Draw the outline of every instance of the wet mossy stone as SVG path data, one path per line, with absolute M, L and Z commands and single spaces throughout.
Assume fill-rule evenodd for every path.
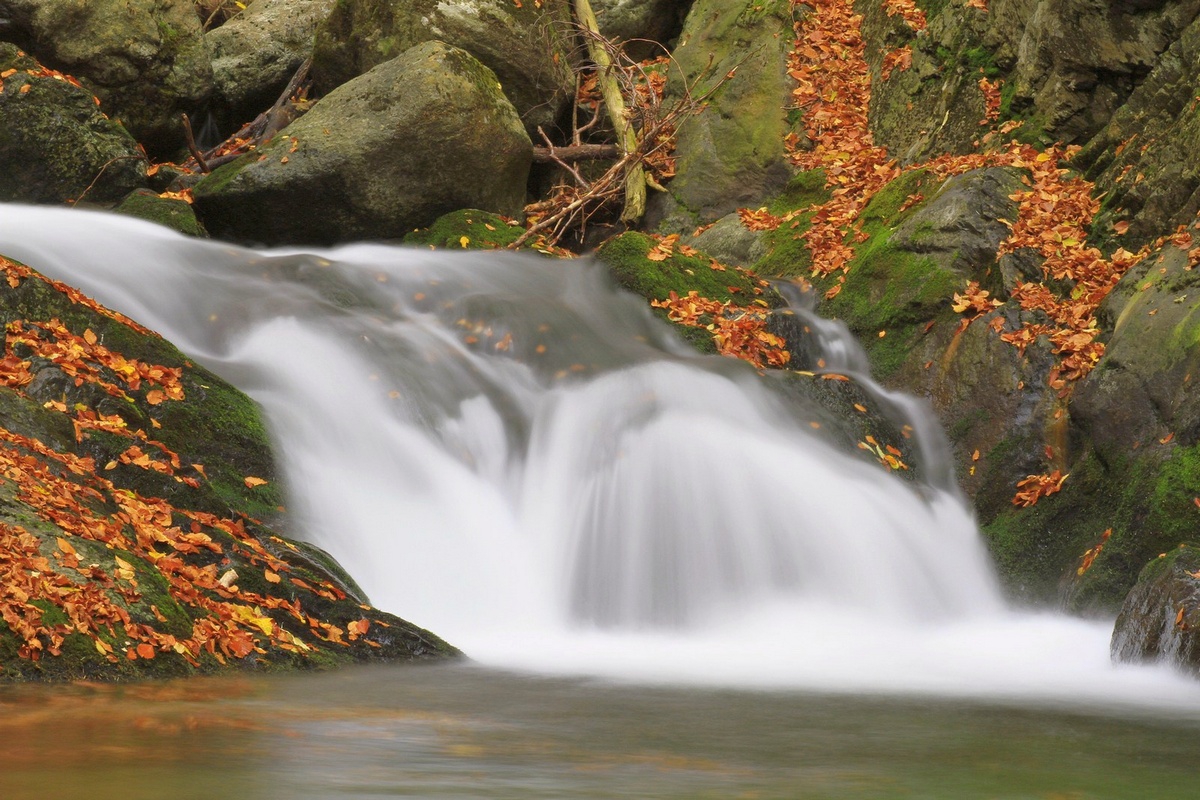
M 1120 662 L 1166 662 L 1200 678 L 1200 544 L 1193 540 L 1158 556 L 1143 568 L 1136 584 L 1125 599 L 1115 624 L 1110 646 L 1112 660 Z
M 62 203 L 79 201 L 100 203 L 114 202 L 146 183 L 147 161 L 134 140 L 122 127 L 102 114 L 90 92 L 55 78 L 39 76 L 41 65 L 12 44 L 0 43 L 0 73 L 17 70 L 0 82 L 0 202 Z
M 464 209 L 441 216 L 428 227 L 410 232 L 404 238 L 404 245 L 425 246 L 435 249 L 503 249 L 517 240 L 526 230 L 498 214 L 475 209 Z
M 2 261 L 9 280 L 0 281 L 0 317 L 15 330 L 36 330 L 32 323 L 58 320 L 62 327 L 42 338 L 65 344 L 75 356 L 67 358 L 24 344 L 10 344 L 10 355 L 27 363 L 30 378 L 0 389 L 0 537 L 10 549 L 0 559 L 44 558 L 58 585 L 120 610 L 113 625 L 76 626 L 60 594 L 28 587 L 28 603 L 10 592 L 2 601 L 39 629 L 36 649 L 0 622 L 0 680 L 117 680 L 167 677 L 228 669 L 275 670 L 329 667 L 355 661 L 442 658 L 458 652 L 433 634 L 371 607 L 359 588 L 326 552 L 281 536 L 286 520 L 278 475 L 257 406 L 241 392 L 195 364 L 162 338 L 13 262 Z M 253 627 L 256 649 L 247 652 L 204 649 L 204 621 L 225 629 L 237 619 Z M 156 396 L 155 376 L 176 371 L 184 398 Z M 171 644 L 191 637 L 197 643 L 189 658 Z M 137 388 L 124 378 L 132 370 L 144 376 Z M 149 455 L 159 468 L 135 457 L 134 447 Z M 228 574 L 229 590 L 215 584 L 218 574 Z M 199 537 L 191 548 L 179 545 L 184 535 Z M 57 654 L 51 632 L 61 637 Z
M 339 87 L 260 149 L 214 171 L 194 188 L 195 210 L 212 236 L 265 244 L 326 244 L 365 239 L 401 239 L 413 229 L 428 226 L 442 214 L 469 207 L 514 216 L 522 211 L 533 147 L 512 105 L 502 93 L 494 73 L 465 51 L 439 42 L 425 42 Z
M 436 40 L 468 52 L 494 72 L 505 95 L 511 100 L 531 138 L 540 126 L 550 130 L 573 96 L 571 21 L 568 3 L 515 3 L 510 0 L 465 0 L 452 4 L 429 0 L 337 0 L 328 18 L 317 28 L 312 70 L 318 92 L 326 93 L 417 45 Z
M 753 303 L 758 282 L 741 272 L 731 269 L 714 270 L 711 265 L 711 259 L 704 255 L 686 256 L 676 251 L 663 261 L 651 261 L 647 256 L 658 243 L 651 236 L 637 232 L 627 232 L 608 241 L 596 253 L 597 259 L 607 265 L 618 282 L 627 289 L 650 300 L 666 300 L 672 291 L 682 297 L 693 291 L 708 299 L 742 305 Z M 764 295 L 773 307 L 782 306 L 782 300 L 772 291 Z
M 207 233 L 197 220 L 190 204 L 183 200 L 172 198 L 165 198 L 150 190 L 142 189 L 131 193 L 113 210 L 118 213 L 156 223 L 193 237 L 207 237 Z
M 180 113 L 194 114 L 207 100 L 212 87 L 212 71 L 196 5 L 190 0 L 8 0 L 3 4 L 4 24 L 0 34 L 21 46 L 46 65 L 75 76 L 102 100 L 102 110 L 129 130 L 154 155 L 169 155 L 184 144 Z

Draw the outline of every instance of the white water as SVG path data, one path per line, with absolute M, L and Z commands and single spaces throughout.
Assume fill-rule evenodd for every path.
M 884 693 L 919 693 L 1168 710 L 1200 717 L 1200 687 L 1162 668 L 1113 667 L 1107 653 L 1111 624 L 1006 611 L 970 514 L 954 493 L 910 484 L 825 444 L 808 429 L 805 409 L 790 405 L 743 363 L 696 356 L 652 320 L 641 302 L 616 292 L 591 265 L 488 254 L 449 254 L 357 245 L 326 253 L 258 252 L 184 239 L 155 226 L 107 215 L 0 205 L 0 252 L 75 286 L 154 329 L 252 395 L 265 407 L 290 487 L 291 533 L 332 551 L 378 605 L 435 631 L 484 664 L 537 672 L 595 675 L 618 679 Z M 925 461 L 944 486 L 949 467 L 935 435 L 925 432 Z M 847 343 L 823 331 L 844 353 Z

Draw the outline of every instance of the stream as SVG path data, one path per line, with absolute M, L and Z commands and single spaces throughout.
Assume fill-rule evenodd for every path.
M 814 434 L 811 409 L 742 362 L 697 355 L 588 259 L 566 262 L 512 254 L 435 252 L 356 244 L 330 251 L 257 251 L 187 239 L 145 222 L 81 211 L 0 205 L 0 252 L 80 289 L 158 332 L 262 404 L 288 485 L 289 533 L 334 554 L 378 606 L 428 628 L 468 653 L 467 666 L 356 669 L 318 676 L 204 678 L 149 686 L 0 687 L 0 797 L 515 797 L 1193 797 L 1200 745 L 1200 686 L 1163 666 L 1114 666 L 1107 655 L 1111 623 L 1007 608 L 935 422 L 912 400 L 872 390 L 916 431 L 926 481 L 903 480 Z M 838 328 L 812 319 L 828 363 L 870 385 L 855 344 Z

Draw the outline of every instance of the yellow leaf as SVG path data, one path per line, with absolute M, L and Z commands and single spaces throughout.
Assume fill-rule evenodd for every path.
M 460 237 L 459 242 L 462 248 L 467 248 L 470 243 L 469 237 L 465 236 Z
M 247 488 L 254 488 L 263 485 L 265 485 L 269 482 L 259 477 L 250 476 L 244 477 L 244 483 Z

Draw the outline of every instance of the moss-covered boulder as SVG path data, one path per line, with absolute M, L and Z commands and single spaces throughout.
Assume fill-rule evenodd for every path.
M 7 331 L 0 365 L 0 680 L 118 679 L 190 674 L 227 668 L 275 669 L 329 666 L 356 660 L 436 657 L 456 652 L 434 636 L 369 606 L 349 578 L 326 555 L 279 534 L 284 519 L 277 476 L 263 426 L 253 401 L 188 359 L 154 333 L 18 263 L 0 257 L 0 306 Z
M 568 3 L 514 3 L 509 0 L 468 0 L 453 4 L 424 0 L 338 0 L 327 20 L 318 28 L 313 59 L 313 74 L 319 91 L 327 92 L 420 43 L 437 40 L 467 51 L 495 73 L 505 95 L 511 100 L 531 137 L 539 125 L 549 129 L 574 95 L 574 79 L 571 72 L 570 12 Z
M 180 198 L 164 197 L 148 189 L 140 189 L 127 196 L 114 210 L 117 213 L 142 219 L 168 227 L 190 236 L 206 238 L 207 233 L 197 220 L 190 204 Z
M 195 208 L 203 224 L 214 236 L 268 244 L 329 243 L 365 239 L 400 239 L 415 228 L 427 226 L 443 213 L 470 207 L 513 216 L 521 212 L 533 148 L 511 103 L 504 97 L 494 74 L 466 51 L 437 42 L 426 42 L 333 91 L 265 146 L 215 171 L 194 188 Z
M 104 112 L 121 123 L 154 154 L 168 154 L 184 144 L 180 113 L 197 113 L 207 99 L 212 87 L 212 71 L 195 4 L 190 0 L 91 0 L 85 3 L 74 0 L 9 0 L 5 5 L 0 37 L 16 42 L 48 66 L 76 76 L 101 99 Z
M 1183 545 L 1159 556 L 1145 567 L 1123 604 L 1115 625 L 1110 647 L 1113 660 L 1120 662 L 1166 662 L 1200 677 L 1200 547 L 1193 543 Z
M 736 68 L 734 75 L 711 99 L 707 112 L 685 121 L 678 130 L 675 152 L 677 174 L 667 186 L 668 193 L 652 196 L 646 222 L 665 232 L 689 232 L 701 224 L 712 222 L 740 207 L 757 207 L 784 188 L 795 171 L 785 157 L 784 138 L 795 126 L 787 111 L 793 84 L 787 73 L 787 53 L 794 39 L 791 3 L 780 0 L 772 2 L 697 0 L 691 9 L 673 55 L 674 65 L 669 75 L 667 103 L 682 97 L 687 86 L 696 95 Z
M 205 41 L 211 53 L 214 86 L 212 103 L 226 125 L 239 125 L 255 117 L 275 101 L 304 60 L 312 54 L 315 30 L 334 6 L 335 0 L 256 0 L 246 5 L 243 12 L 205 34 Z
M 0 108 L 0 201 L 45 203 L 84 202 L 113 202 L 146 183 L 146 160 L 130 134 L 99 111 L 90 92 L 51 75 L 42 65 L 11 44 L 0 43 Z

